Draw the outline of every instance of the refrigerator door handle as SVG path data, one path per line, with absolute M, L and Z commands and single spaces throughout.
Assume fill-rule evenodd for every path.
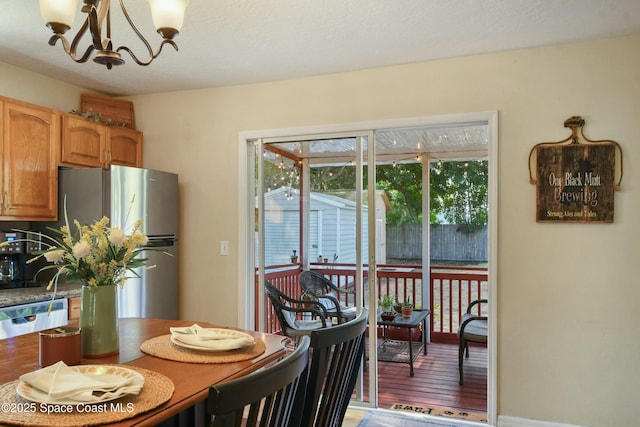
M 161 247 L 176 246 L 176 238 L 173 236 L 153 236 L 148 238 L 148 243 L 143 247 Z

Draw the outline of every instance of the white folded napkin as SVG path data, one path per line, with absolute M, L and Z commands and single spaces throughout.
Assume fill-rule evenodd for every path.
M 132 382 L 132 378 L 121 376 L 100 376 L 99 379 L 76 371 L 71 367 L 67 366 L 64 362 L 60 361 L 50 366 L 20 376 L 20 380 L 48 394 L 48 397 L 53 400 L 68 399 L 85 402 L 89 402 L 95 400 L 94 392 L 104 393 L 107 392 L 114 392 L 130 394 L 140 392 L 141 385 L 128 384 Z
M 255 339 L 250 335 L 236 330 L 215 328 L 204 328 L 196 324 L 189 327 L 171 327 L 170 330 L 173 338 L 183 343 L 198 347 L 219 350 L 230 350 L 253 345 L 255 344 Z

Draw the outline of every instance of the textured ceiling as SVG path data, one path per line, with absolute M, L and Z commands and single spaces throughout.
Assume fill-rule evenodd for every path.
M 180 52 L 167 46 L 157 60 L 147 67 L 141 67 L 131 62 L 111 70 L 92 62 L 77 65 L 65 55 L 60 45 L 51 47 L 46 43 L 52 33 L 44 25 L 40 16 L 37 0 L 0 0 L 0 61 L 37 72 L 90 89 L 112 95 L 130 95 L 264 82 L 408 63 L 450 57 L 617 36 L 640 32 L 640 1 L 636 0 L 272 0 L 192 0 L 186 12 L 185 23 L 177 41 Z M 159 39 L 152 27 L 146 1 L 124 1 L 134 20 L 156 49 Z M 112 38 L 116 46 L 127 45 L 139 53 L 142 47 L 119 14 L 114 11 Z M 80 24 L 80 13 L 70 34 L 74 36 Z

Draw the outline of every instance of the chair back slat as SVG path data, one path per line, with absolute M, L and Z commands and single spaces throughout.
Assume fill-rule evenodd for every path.
M 237 379 L 211 386 L 209 390 L 207 405 L 209 412 L 213 417 L 213 427 L 259 426 L 265 427 L 300 426 L 302 412 L 296 405 L 306 386 L 308 375 L 310 338 L 306 336 L 300 339 L 294 351 L 280 360 L 260 370 Z M 242 419 L 246 411 L 246 420 Z
M 302 426 L 309 427 L 339 427 L 342 423 L 346 410 L 353 392 L 363 359 L 368 311 L 363 309 L 355 319 L 326 329 L 315 330 L 311 332 L 311 359 L 302 416 Z

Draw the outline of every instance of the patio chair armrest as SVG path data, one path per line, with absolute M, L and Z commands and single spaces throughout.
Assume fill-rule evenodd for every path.
M 470 316 L 464 315 L 463 317 L 459 328 L 460 334 L 463 334 L 466 327 L 470 322 L 477 320 L 488 320 L 488 316 Z
M 488 300 L 486 299 L 480 299 L 472 301 L 469 305 L 468 305 L 466 313 L 470 314 L 473 307 L 476 305 L 484 303 L 488 303 Z
M 340 293 L 355 294 L 355 285 L 353 284 L 349 286 L 342 287 L 336 286 L 333 282 L 327 281 L 327 283 L 328 287 L 332 289 L 332 290 Z
M 288 306 L 280 308 L 284 311 L 295 313 L 308 313 L 317 316 L 321 320 L 323 329 L 327 327 L 326 319 L 328 318 L 326 309 L 319 303 L 315 303 L 318 305 L 312 308 L 308 307 L 294 307 Z
M 356 292 L 355 285 L 351 285 L 343 288 L 338 288 L 339 292 L 344 293 L 351 294 L 355 294 Z
M 316 315 L 324 320 L 324 319 L 328 318 L 327 308 L 319 302 L 314 300 L 297 300 L 290 298 L 286 298 L 287 302 L 295 305 L 290 305 L 284 309 L 289 311 L 301 313 L 311 313 Z
M 463 334 L 467 324 L 475 320 L 487 320 L 487 316 L 475 315 L 472 313 L 473 307 L 479 304 L 488 303 L 488 299 L 480 299 L 472 301 L 468 306 L 466 313 L 462 316 L 461 321 L 459 328 L 459 334 Z
M 318 297 L 329 300 L 333 305 L 335 310 L 335 314 L 338 320 L 338 323 L 343 323 L 343 321 L 348 320 L 343 311 L 350 308 L 349 307 L 342 305 L 339 300 L 335 295 L 331 294 L 325 294 Z M 322 305 L 325 309 L 327 308 L 323 305 Z

